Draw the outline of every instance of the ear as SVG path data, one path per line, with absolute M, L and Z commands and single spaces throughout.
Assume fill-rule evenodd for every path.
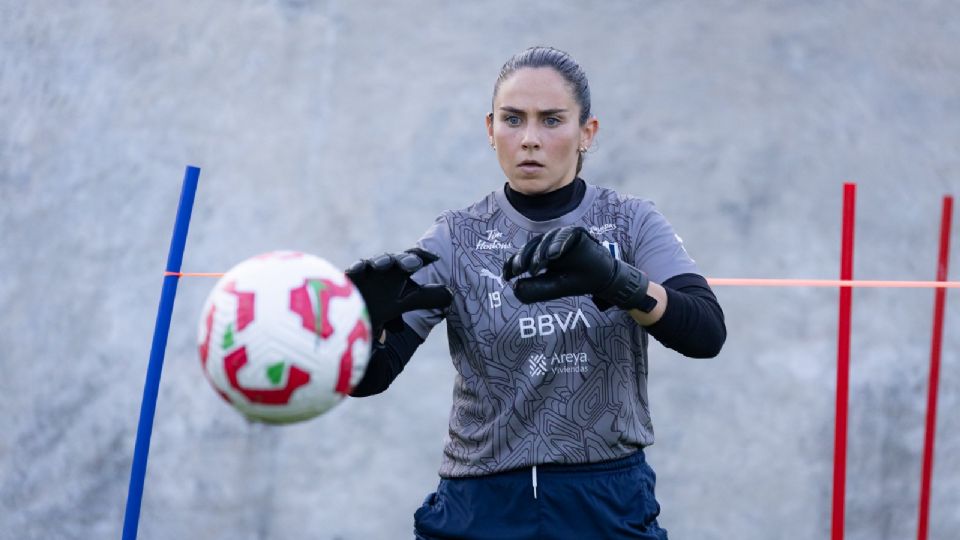
M 599 122 L 595 116 L 591 116 L 581 128 L 580 133 L 580 147 L 587 149 L 591 147 L 593 141 L 599 129 Z
M 486 114 L 485 120 L 489 142 L 492 146 L 494 144 L 493 131 L 493 112 Z

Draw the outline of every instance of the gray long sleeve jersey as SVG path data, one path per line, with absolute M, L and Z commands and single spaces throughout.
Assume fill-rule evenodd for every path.
M 624 311 L 614 307 L 602 313 L 586 295 L 527 305 L 521 303 L 500 276 L 503 262 L 533 236 L 563 225 L 582 225 L 619 257 L 645 272 L 657 284 L 681 273 L 700 273 L 670 225 L 650 202 L 589 184 L 580 206 L 556 219 L 539 222 L 527 219 L 509 204 L 502 188 L 463 210 L 444 212 L 419 241 L 419 246 L 439 255 L 441 259 L 412 276 L 419 283 L 445 283 L 454 293 L 453 303 L 445 310 L 424 310 L 406 313 L 403 320 L 423 338 L 446 317 L 450 353 L 457 372 L 447 440 L 439 473 L 444 477 L 476 476 L 545 463 L 579 464 L 620 458 L 654 442 L 647 392 L 647 332 Z

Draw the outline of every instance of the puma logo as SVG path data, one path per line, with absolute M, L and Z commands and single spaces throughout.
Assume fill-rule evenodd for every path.
M 495 274 L 486 268 L 482 268 L 479 273 L 481 277 L 486 277 L 494 280 L 497 282 L 501 289 L 505 286 L 501 277 L 501 276 Z

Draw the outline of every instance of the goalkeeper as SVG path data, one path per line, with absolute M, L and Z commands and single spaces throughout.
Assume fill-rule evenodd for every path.
M 657 520 L 660 509 L 654 494 L 655 477 L 642 450 L 654 442 L 647 391 L 648 336 L 689 357 L 717 356 L 726 336 L 722 309 L 677 235 L 651 202 L 591 184 L 579 176 L 584 158 L 600 126 L 590 111 L 589 87 L 582 69 L 567 53 L 539 46 L 519 53 L 504 64 L 494 89 L 492 112 L 486 117 L 487 133 L 506 177 L 506 184 L 465 209 L 443 212 L 413 250 L 360 261 L 346 271 L 365 297 L 380 342 L 352 396 L 366 396 L 384 391 L 437 323 L 446 318 L 450 353 L 457 375 L 438 488 L 414 514 L 415 538 L 515 539 L 668 538 Z

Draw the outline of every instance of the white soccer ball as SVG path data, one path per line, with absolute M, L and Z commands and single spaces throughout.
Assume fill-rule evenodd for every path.
M 340 402 L 363 376 L 370 353 L 371 328 L 363 298 L 345 274 L 320 257 L 292 251 L 277 251 L 251 258 L 235 266 L 218 281 L 205 302 L 199 326 L 199 352 L 204 374 L 217 392 L 248 419 L 268 423 L 289 423 L 309 419 L 325 412 Z

